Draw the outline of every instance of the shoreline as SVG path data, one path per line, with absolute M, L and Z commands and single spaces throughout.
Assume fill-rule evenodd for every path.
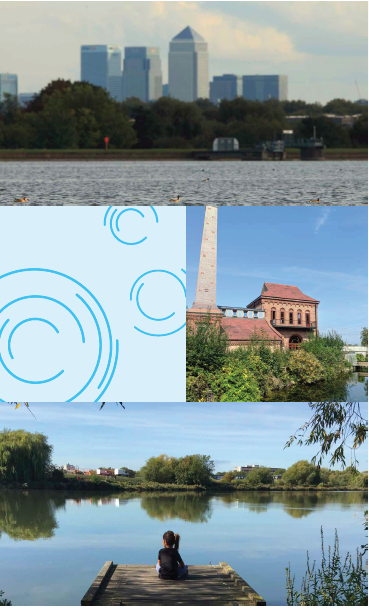
M 183 161 L 205 162 L 192 157 L 192 152 L 200 152 L 205 150 L 181 149 L 183 150 L 161 149 L 158 148 L 145 150 L 141 149 L 111 150 L 98 149 L 94 150 L 30 150 L 14 149 L 10 150 L 0 149 L 0 162 L 23 161 L 48 161 L 52 162 L 59 161 L 156 161 Z M 334 160 L 368 160 L 368 149 L 354 148 L 352 149 L 325 149 L 325 158 L 318 162 Z M 300 160 L 300 154 L 299 150 L 292 149 L 286 151 L 287 157 L 284 161 L 269 160 L 264 162 L 282 162 L 291 161 L 308 162 Z M 213 162 L 225 161 L 230 162 L 262 162 L 264 161 L 243 161 L 240 158 L 220 157 L 210 161 Z
M 224 482 L 216 482 L 212 485 L 206 486 L 197 485 L 187 486 L 172 484 L 162 484 L 153 482 L 134 485 L 135 484 L 123 484 L 115 483 L 104 480 L 97 482 L 90 482 L 84 479 L 73 481 L 68 479 L 62 482 L 32 482 L 28 484 L 14 483 L 0 485 L 0 491 L 16 490 L 26 492 L 34 490 L 53 490 L 73 492 L 88 492 L 88 491 L 114 494 L 119 492 L 124 493 L 142 493 L 146 492 L 173 493 L 193 492 L 204 493 L 215 493 L 224 494 L 238 492 L 250 492 L 254 491 L 275 492 L 341 492 L 345 491 L 368 492 L 367 488 L 336 487 L 298 486 L 272 486 L 266 485 L 248 486 L 244 484 L 231 484 Z

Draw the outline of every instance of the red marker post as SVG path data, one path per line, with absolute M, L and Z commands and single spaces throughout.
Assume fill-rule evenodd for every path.
M 109 141 L 109 137 L 104 137 L 105 148 L 108 149 Z

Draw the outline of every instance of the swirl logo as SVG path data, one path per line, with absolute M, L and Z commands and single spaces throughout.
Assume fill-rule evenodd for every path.
M 135 299 L 138 311 L 145 319 L 145 324 L 149 326 L 150 332 L 136 326 L 133 327 L 141 333 L 153 337 L 164 337 L 176 333 L 185 327 L 186 323 L 178 325 L 178 316 L 176 312 L 172 312 L 164 316 L 152 316 L 146 313 L 142 306 L 149 306 L 154 307 L 155 303 L 150 297 L 149 290 L 145 298 L 142 294 L 144 293 L 143 287 L 148 290 L 149 286 L 145 283 L 151 283 L 150 287 L 154 289 L 156 293 L 164 291 L 168 294 L 168 286 L 166 283 L 168 278 L 173 284 L 169 291 L 178 305 L 179 294 L 173 294 L 174 290 L 177 289 L 186 297 L 186 289 L 184 284 L 180 277 L 170 271 L 157 269 L 146 272 L 136 279 L 130 291 L 130 300 L 133 301 L 133 295 L 136 287 L 136 294 Z M 152 332 L 152 322 L 159 323 L 165 322 L 166 331 Z M 156 304 L 158 314 L 161 309 L 161 303 Z M 167 306 L 170 295 L 165 300 Z M 141 301 L 141 298 L 146 300 L 143 305 Z M 186 274 L 185 270 L 181 269 L 184 274 Z M 147 277 L 144 282 L 142 278 Z
M 30 395 L 36 400 L 42 400 L 43 390 L 50 397 L 50 384 L 56 401 L 73 401 L 83 393 L 89 399 L 96 395 L 95 401 L 99 401 L 112 381 L 117 366 L 119 351 L 119 341 L 115 340 L 115 354 L 112 333 L 106 313 L 94 294 L 78 281 L 64 273 L 44 268 L 25 268 L 0 275 L 0 385 L 8 394 L 6 401 L 24 393 L 24 385 L 28 385 L 27 392 L 38 391 Z
M 136 214 L 140 217 L 145 219 L 144 213 L 140 210 L 134 207 L 126 208 L 119 212 L 119 208 L 114 209 L 110 215 L 110 219 L 108 219 L 109 213 L 113 208 L 111 205 L 107 210 L 104 217 L 104 226 L 109 225 L 111 233 L 117 241 L 125 245 L 138 245 L 144 242 L 147 238 L 147 236 L 135 241 L 128 241 L 121 239 L 118 233 L 120 232 L 119 223 L 120 218 L 125 214 L 132 212 Z M 159 221 L 157 213 L 154 207 L 152 205 L 146 209 L 151 209 L 154 215 L 153 216 L 157 224 Z

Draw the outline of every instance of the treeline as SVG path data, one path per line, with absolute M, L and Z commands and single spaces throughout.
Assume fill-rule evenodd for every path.
M 295 138 L 312 137 L 314 125 L 318 137 L 323 137 L 327 147 L 346 148 L 367 146 L 368 129 L 367 124 L 367 107 L 340 99 L 333 100 L 324 106 L 317 104 L 307 104 L 301 100 L 280 102 L 274 99 L 263 102 L 246 100 L 240 97 L 232 101 L 224 100 L 218 106 L 204 98 L 188 104 L 166 96 L 148 104 L 134 98 L 122 102 L 115 102 L 104 89 L 87 83 L 58 80 L 50 83 L 25 107 L 21 107 L 16 97 L 6 96 L 0 107 L 0 148 L 11 149 L 91 149 L 104 147 L 104 137 L 109 137 L 109 147 L 116 149 L 139 148 L 143 149 L 160 148 L 184 149 L 193 148 L 210 148 L 215 137 L 236 137 L 241 147 L 253 146 L 261 142 L 280 138 L 283 130 L 291 128 L 285 119 L 289 115 L 304 115 L 309 116 L 293 126 Z M 325 113 L 362 115 L 354 124 L 352 128 L 342 127 L 325 117 Z
M 317 335 L 311 334 L 309 340 L 303 342 L 299 350 L 273 350 L 267 337 L 264 332 L 254 332 L 247 347 L 239 347 L 231 351 L 228 348 L 228 339 L 222 327 L 205 320 L 194 324 L 187 324 L 186 351 L 186 385 L 188 402 L 210 401 L 219 402 L 259 402 L 262 398 L 272 396 L 273 391 L 302 386 L 308 387 L 322 381 L 329 381 L 338 377 L 346 378 L 344 374 L 349 372 L 349 365 L 345 360 L 343 339 L 335 331 Z

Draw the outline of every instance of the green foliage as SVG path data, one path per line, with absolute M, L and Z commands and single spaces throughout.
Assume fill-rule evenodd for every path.
M 178 462 L 176 458 L 163 454 L 157 457 L 152 457 L 146 461 L 146 464 L 141 468 L 140 472 L 141 476 L 144 481 L 163 483 L 175 483 L 175 468 Z
M 133 478 L 136 477 L 136 471 L 130 469 L 126 467 L 120 467 L 121 469 L 127 473 L 129 478 Z
M 273 483 L 273 475 L 269 468 L 263 467 L 258 468 L 254 468 L 248 473 L 246 477 L 246 481 L 247 485 L 255 486 L 262 485 L 268 485 Z
M 316 568 L 316 561 L 311 567 L 309 556 L 307 552 L 307 570 L 303 578 L 300 591 L 295 590 L 295 576 L 291 577 L 290 563 L 286 569 L 287 601 L 287 606 L 367 606 L 368 602 L 367 573 L 362 563 L 362 557 L 358 549 L 355 562 L 348 551 L 345 558 L 340 556 L 338 535 L 336 529 L 333 551 L 329 545 L 327 556 L 325 552 L 324 545 L 323 528 L 321 528 L 321 547 L 322 555 L 320 567 Z
M 175 479 L 177 484 L 194 485 L 207 485 L 211 474 L 214 468 L 214 464 L 210 456 L 201 455 L 197 454 L 197 455 L 186 456 L 179 459 L 175 466 Z
M 368 346 L 368 327 L 364 327 L 361 331 L 360 336 L 361 342 L 361 346 Z
M 187 324 L 186 347 L 186 353 L 187 369 L 190 375 L 196 375 L 204 371 L 212 371 L 218 369 L 223 363 L 226 357 L 227 343 L 227 338 L 225 333 L 221 328 L 218 323 L 213 323 L 210 318 L 193 324 Z
M 255 402 L 260 401 L 260 393 L 256 378 L 253 376 L 252 372 L 247 369 L 242 361 L 235 358 L 229 358 L 221 370 L 212 377 L 211 388 L 215 397 L 216 401 L 223 402 Z
M 365 356 L 361 354 L 357 354 L 357 361 L 360 362 L 367 362 L 368 360 L 368 355 Z
M 230 471 L 226 472 L 221 480 L 222 482 L 226 483 L 230 483 L 235 479 L 236 475 L 237 474 L 233 471 Z
M 286 443 L 285 447 L 290 447 L 296 440 L 298 445 L 321 445 L 318 453 L 311 461 L 320 465 L 325 456 L 330 455 L 330 462 L 332 466 L 338 462 L 346 466 L 344 447 L 355 450 L 361 446 L 367 438 L 368 428 L 368 420 L 361 415 L 360 403 L 322 402 L 308 404 L 313 413 L 312 417 L 299 428 Z
M 5 598 L 2 599 L 3 594 L 4 596 L 4 591 L 0 590 L 0 606 L 10 606 L 12 605 L 10 601 L 9 601 Z
M 319 362 L 314 354 L 307 352 L 303 349 L 300 349 L 296 351 L 291 351 L 287 367 L 289 371 L 295 379 L 301 383 L 309 384 L 320 381 L 324 378 L 324 369 L 321 363 Z
M 345 356 L 343 350 L 344 346 L 344 342 L 339 334 L 333 331 L 326 334 L 311 334 L 308 341 L 303 342 L 302 349 L 306 352 L 312 353 L 323 366 L 323 374 L 325 380 L 329 380 L 337 375 L 340 370 L 344 371 L 345 365 Z
M 51 460 L 52 448 L 47 441 L 47 437 L 40 433 L 32 433 L 21 430 L 12 431 L 8 429 L 4 429 L 0 434 L 0 481 L 7 482 L 15 481 L 22 483 L 43 480 L 51 466 Z
M 314 465 L 306 460 L 302 460 L 295 463 L 284 472 L 282 476 L 282 480 L 286 485 L 297 486 L 315 486 L 319 484 L 321 479 L 320 474 L 319 468 Z

